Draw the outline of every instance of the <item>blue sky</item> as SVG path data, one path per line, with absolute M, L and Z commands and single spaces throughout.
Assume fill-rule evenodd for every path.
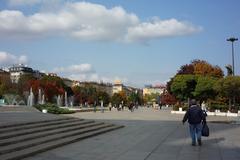
M 4 67 L 16 63 L 24 63 L 38 70 L 48 72 L 55 72 L 61 76 L 83 81 L 89 80 L 94 81 L 99 81 L 112 82 L 117 79 L 123 80 L 124 84 L 142 87 L 146 84 L 166 83 L 170 77 L 174 75 L 181 65 L 189 63 L 194 59 L 200 59 L 205 60 L 214 65 L 218 65 L 225 71 L 224 65 L 231 64 L 231 44 L 225 40 L 231 36 L 240 37 L 240 16 L 239 11 L 240 1 L 236 0 L 213 0 L 209 1 L 205 0 L 197 1 L 183 0 L 179 1 L 175 0 L 100 0 L 90 0 L 86 1 L 68 0 L 1 0 L 0 5 L 0 65 Z M 235 72 L 240 75 L 240 42 L 235 42 Z

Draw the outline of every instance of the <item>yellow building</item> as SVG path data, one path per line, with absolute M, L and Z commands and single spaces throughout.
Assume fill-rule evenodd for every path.
M 137 93 L 141 95 L 142 95 L 142 90 L 137 88 L 132 87 L 123 85 L 121 81 L 119 80 L 115 80 L 114 83 L 112 90 L 113 95 L 114 93 L 118 93 L 122 91 L 125 92 L 125 93 L 128 97 L 131 93 Z
M 115 80 L 114 83 L 112 90 L 112 92 L 113 94 L 118 93 L 124 90 L 123 87 L 124 89 L 124 87 L 121 81 L 119 80 Z
M 144 87 L 143 90 L 143 96 L 147 95 L 156 94 L 160 95 L 164 92 L 165 86 L 156 86 L 148 85 Z

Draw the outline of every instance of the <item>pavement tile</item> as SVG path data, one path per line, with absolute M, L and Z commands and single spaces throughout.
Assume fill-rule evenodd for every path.
M 191 146 L 191 140 L 188 131 L 188 123 L 183 126 L 181 122 L 183 115 L 172 115 L 168 109 L 162 110 L 156 110 L 149 108 L 140 108 L 140 109 L 130 112 L 126 110 L 120 112 L 114 110 L 110 112 L 100 113 L 101 112 L 94 113 L 90 112 L 84 113 L 77 113 L 70 116 L 87 119 L 96 119 L 99 121 L 109 122 L 115 124 L 125 125 L 125 127 L 121 129 L 71 144 L 24 159 L 27 160 L 79 160 L 158 160 L 236 160 L 240 160 L 240 139 L 239 135 L 240 131 L 240 125 L 235 125 L 220 123 L 209 123 L 210 131 L 210 137 L 203 137 L 203 146 Z M 9 115 L 0 116 L 1 123 L 13 123 L 14 116 L 24 121 L 24 113 L 20 115 L 13 113 L 6 113 Z M 25 121 L 40 119 L 45 119 L 52 118 L 46 115 L 42 116 L 38 113 L 26 113 L 28 116 Z M 208 116 L 208 121 L 229 121 L 230 119 L 226 117 Z

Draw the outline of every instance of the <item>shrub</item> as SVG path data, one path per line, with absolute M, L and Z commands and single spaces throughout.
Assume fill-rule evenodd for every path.
M 212 104 L 208 106 L 208 110 L 211 111 L 215 112 L 213 111 L 217 110 L 220 110 L 222 112 L 227 112 L 228 110 L 228 106 L 223 104 Z
M 182 108 L 183 111 L 186 111 L 188 108 L 188 104 L 175 104 L 173 107 L 174 112 L 175 111 L 178 111 L 180 107 L 181 108 Z
M 40 111 L 43 111 L 41 110 L 45 109 L 49 112 L 47 113 L 58 114 L 71 114 L 76 112 L 74 111 L 73 111 L 66 109 L 60 108 L 54 104 L 40 104 L 33 106 Z

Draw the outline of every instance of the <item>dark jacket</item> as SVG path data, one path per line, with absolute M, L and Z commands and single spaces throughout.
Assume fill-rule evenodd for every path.
M 202 121 L 205 122 L 206 120 L 206 115 L 200 107 L 196 105 L 192 105 L 187 111 L 182 121 L 184 124 L 188 119 L 188 123 L 191 124 L 198 124 L 202 122 Z

